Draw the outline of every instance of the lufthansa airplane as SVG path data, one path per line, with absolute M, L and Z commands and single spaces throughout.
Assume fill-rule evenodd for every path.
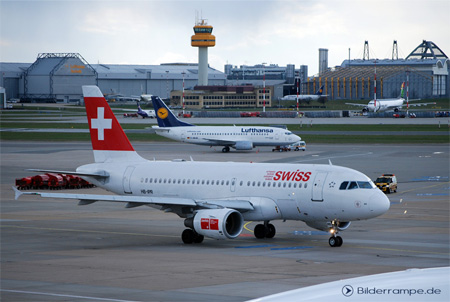
M 324 85 L 322 85 L 316 93 L 312 95 L 308 95 L 300 94 L 298 95 L 298 99 L 301 101 L 316 101 L 320 99 L 324 99 L 328 96 L 323 94 Z M 288 101 L 296 101 L 297 99 L 297 95 L 287 95 L 283 97 L 279 100 Z
M 152 100 L 158 122 L 158 126 L 152 127 L 157 134 L 171 139 L 194 144 L 212 146 L 224 146 L 222 150 L 225 153 L 230 151 L 230 147 L 239 150 L 251 150 L 257 146 L 282 146 L 291 144 L 300 141 L 300 137 L 285 129 L 274 127 L 250 126 L 198 126 L 181 121 L 176 117 L 159 97 L 152 96 Z
M 343 239 L 336 233 L 349 228 L 351 221 L 372 219 L 388 211 L 390 204 L 389 200 L 366 175 L 353 169 L 331 165 L 271 163 L 196 162 L 192 161 L 149 161 L 137 154 L 97 86 L 82 86 L 95 162 L 78 167 L 75 172 L 48 170 L 32 170 L 34 171 L 64 173 L 78 175 L 90 182 L 118 195 L 73 194 L 40 192 L 22 192 L 14 188 L 17 198 L 23 194 L 39 195 L 45 198 L 58 198 L 79 200 L 79 205 L 85 205 L 100 201 L 119 202 L 126 203 L 127 208 L 143 206 L 150 206 L 166 212 L 172 212 L 183 218 L 186 228 L 182 234 L 183 243 L 201 243 L 205 237 L 217 239 L 234 239 L 240 235 L 244 226 L 244 221 L 259 221 L 254 230 L 254 235 L 258 238 L 273 238 L 276 232 L 271 220 L 296 220 L 303 221 L 310 227 L 331 232 L 329 243 L 332 247 L 342 246 Z

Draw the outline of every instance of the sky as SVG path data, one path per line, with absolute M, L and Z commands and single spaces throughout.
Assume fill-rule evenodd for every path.
M 400 58 L 404 58 L 424 40 L 433 41 L 445 54 L 450 55 L 450 0 L 238 0 L 206 0 L 200 1 L 178 0 L 125 0 L 119 1 L 97 0 L 36 0 L 32 1 L 10 0 L 0 0 L 0 62 L 34 63 L 39 53 L 79 53 L 90 64 L 132 64 L 153 65 L 178 62 L 198 63 L 198 49 L 190 46 L 190 41 L 197 16 L 204 19 L 214 27 L 213 33 L 216 37 L 216 46 L 208 49 L 210 67 L 224 72 L 224 64 L 240 65 L 275 64 L 282 66 L 293 63 L 297 69 L 301 65 L 308 65 L 310 76 L 318 73 L 319 47 L 328 49 L 328 67 L 338 66 L 349 57 L 356 59 L 363 57 L 364 41 L 369 41 L 369 59 L 391 58 L 393 41 L 397 40 Z

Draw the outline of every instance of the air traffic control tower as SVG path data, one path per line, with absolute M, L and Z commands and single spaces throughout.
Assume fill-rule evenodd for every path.
M 201 21 L 196 23 L 193 29 L 195 34 L 191 38 L 191 46 L 199 48 L 198 56 L 199 60 L 198 65 L 198 86 L 208 86 L 208 47 L 215 47 L 215 36 L 211 34 L 213 29 L 213 27 L 207 24 L 206 20 L 201 19 Z

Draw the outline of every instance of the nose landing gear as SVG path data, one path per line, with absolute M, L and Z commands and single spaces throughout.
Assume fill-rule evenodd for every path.
M 336 224 L 334 220 L 332 223 L 332 226 L 329 231 L 330 232 L 332 236 L 329 239 L 329 245 L 332 247 L 338 247 L 342 246 L 343 242 L 343 241 L 342 237 L 337 235 L 338 233 L 338 229 L 337 222 Z

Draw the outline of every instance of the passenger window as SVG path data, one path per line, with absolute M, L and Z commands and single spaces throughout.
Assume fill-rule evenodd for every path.
M 250 186 L 251 182 L 249 180 L 247 183 L 247 186 Z
M 299 183 L 299 186 L 297 187 L 302 188 L 302 183 Z
M 357 183 L 354 181 L 352 181 L 349 186 L 348 189 L 349 190 L 353 189 L 357 189 L 358 187 Z
M 306 183 L 305 182 L 304 188 L 307 188 L 308 184 Z
M 240 181 L 240 186 L 243 186 L 243 181 Z M 223 185 L 223 180 L 222 183 Z
M 347 187 L 349 182 L 348 181 L 344 181 L 340 186 L 339 190 L 346 190 Z
M 286 187 L 286 183 L 283 183 L 283 187 L 285 188 Z

